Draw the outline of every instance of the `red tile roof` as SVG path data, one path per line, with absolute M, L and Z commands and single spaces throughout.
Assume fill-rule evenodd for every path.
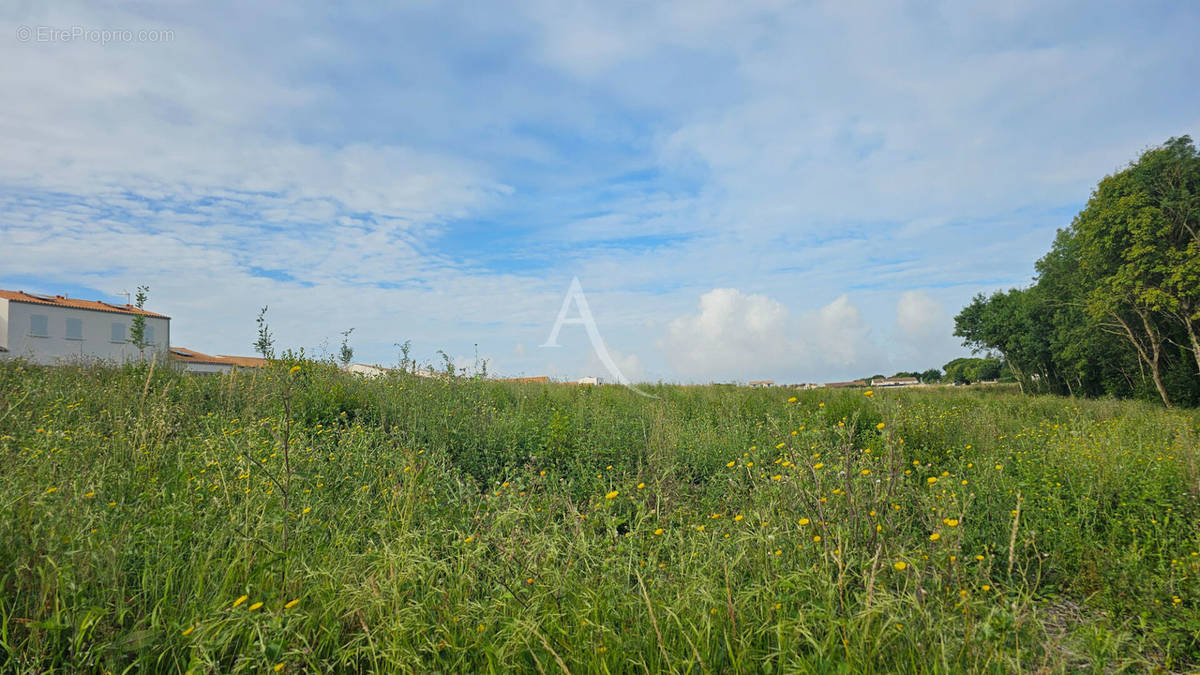
M 248 357 L 224 355 L 219 355 L 220 359 L 239 367 L 249 367 L 253 368 L 260 367 L 267 365 L 267 359 L 256 357 Z
M 170 319 L 168 316 L 152 312 L 129 305 L 118 305 L 97 301 L 80 300 L 58 295 L 54 296 L 29 294 L 23 291 L 16 291 L 0 290 L 0 299 L 6 299 L 12 301 L 54 306 L 73 309 L 78 309 L 116 313 L 140 315 L 157 318 Z
M 170 347 L 170 353 L 172 359 L 181 363 L 195 363 L 217 365 L 226 365 L 239 367 L 254 368 L 266 365 L 267 360 L 256 357 L 246 357 L 223 355 L 209 355 L 185 348 L 179 347 Z
M 179 362 L 218 365 L 232 365 L 228 360 L 220 357 L 212 356 L 181 347 L 170 347 L 170 358 Z

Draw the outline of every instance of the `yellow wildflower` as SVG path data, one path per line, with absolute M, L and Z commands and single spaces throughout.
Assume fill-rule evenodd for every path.
M 262 607 L 263 603 L 263 602 L 259 601 L 250 605 L 248 608 L 249 611 L 254 611 Z
M 292 366 L 289 370 L 289 374 L 294 374 L 300 371 L 302 366 L 296 365 Z
M 893 566 L 896 570 L 901 571 L 905 570 L 907 567 L 907 563 L 903 561 L 896 561 Z
M 232 606 L 236 608 L 242 604 L 248 599 L 248 595 L 242 595 L 236 599 Z
M 291 601 L 290 601 L 284 605 L 284 609 L 290 609 L 294 607 L 299 603 L 299 599 L 295 599 Z
M 605 495 L 606 500 L 607 499 L 612 499 L 616 498 L 619 494 L 619 492 L 615 490 L 613 490 Z

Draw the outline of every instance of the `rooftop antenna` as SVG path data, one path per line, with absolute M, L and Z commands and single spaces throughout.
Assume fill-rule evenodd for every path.
M 131 294 L 128 290 L 123 290 L 114 294 L 118 295 L 124 295 L 126 300 L 125 304 L 128 305 L 130 304 Z

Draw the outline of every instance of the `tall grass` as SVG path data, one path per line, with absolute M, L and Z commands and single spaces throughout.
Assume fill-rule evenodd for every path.
M 399 378 L 365 381 L 313 362 L 201 379 L 151 369 L 45 369 L 12 362 L 0 365 L 0 662 L 4 671 L 423 671 L 666 672 L 1063 671 L 1200 667 L 1200 471 L 1196 413 L 1164 411 L 1141 403 L 1022 397 L 1005 391 L 923 390 L 789 392 L 718 387 L 657 387 L 652 401 L 618 388 Z M 283 469 L 285 430 L 291 469 Z

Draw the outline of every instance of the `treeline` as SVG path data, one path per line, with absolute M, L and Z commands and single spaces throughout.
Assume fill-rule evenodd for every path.
M 1122 171 L 1104 178 L 1069 227 L 1059 230 L 1051 250 L 1037 262 L 1033 286 L 978 296 L 955 318 L 955 333 L 972 349 L 1000 354 L 1024 391 L 1079 396 L 1112 396 L 1159 399 L 1166 405 L 1200 406 L 1200 154 L 1186 135 L 1149 150 Z
M 983 358 L 969 357 L 961 357 L 944 364 L 943 369 L 933 368 L 923 371 L 900 371 L 890 377 L 895 378 L 912 377 L 925 384 L 967 384 L 991 381 L 1013 381 L 1012 373 L 1002 359 L 990 357 Z M 876 374 L 858 379 L 866 383 L 885 378 L 883 374 Z

